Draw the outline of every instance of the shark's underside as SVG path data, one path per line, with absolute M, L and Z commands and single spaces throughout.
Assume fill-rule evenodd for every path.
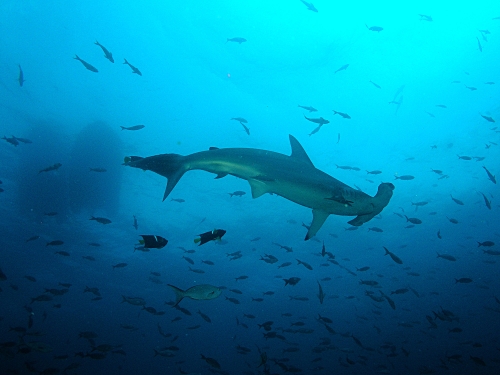
M 372 197 L 341 182 L 327 174 L 315 168 L 300 143 L 292 135 L 289 135 L 292 151 L 290 156 L 266 150 L 243 148 L 212 149 L 184 156 L 176 154 L 162 154 L 143 158 L 135 156 L 126 157 L 125 165 L 154 172 L 167 178 L 168 182 L 163 199 L 165 200 L 185 172 L 198 169 L 216 174 L 219 179 L 229 174 L 249 181 L 253 198 L 257 198 L 266 193 L 276 194 L 303 206 L 311 208 L 313 213 L 312 223 L 305 238 L 307 240 L 315 235 L 330 214 L 346 216 L 357 216 L 348 223 L 358 227 L 381 212 L 391 199 L 395 185 L 389 183 L 380 183 L 376 196 Z

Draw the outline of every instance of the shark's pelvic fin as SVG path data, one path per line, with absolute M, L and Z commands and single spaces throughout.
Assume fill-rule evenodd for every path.
M 268 186 L 267 186 L 265 182 L 259 180 L 253 179 L 249 179 L 248 181 L 250 185 L 252 193 L 252 196 L 254 199 L 259 197 L 269 192 Z
M 313 215 L 313 219 L 305 238 L 305 240 L 309 240 L 311 238 L 315 236 L 318 231 L 322 226 L 330 214 L 328 212 L 321 210 L 317 209 L 313 209 L 312 211 Z
M 314 167 L 314 166 L 303 147 L 301 145 L 296 138 L 291 135 L 289 135 L 290 142 L 292 151 L 291 156 L 291 157 L 301 161 L 306 162 L 312 167 Z

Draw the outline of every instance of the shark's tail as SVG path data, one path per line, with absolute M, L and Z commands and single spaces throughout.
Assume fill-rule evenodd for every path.
M 123 164 L 125 165 L 144 170 L 149 170 L 167 178 L 168 180 L 163 198 L 163 202 L 166 199 L 183 175 L 187 170 L 184 161 L 184 156 L 176 154 L 162 154 L 144 158 L 135 156 L 126 157 Z

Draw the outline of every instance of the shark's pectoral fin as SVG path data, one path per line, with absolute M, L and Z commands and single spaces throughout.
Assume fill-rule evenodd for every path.
M 219 173 L 215 178 L 215 179 L 219 179 L 224 177 L 227 176 L 227 173 Z
M 315 236 L 318 231 L 322 226 L 330 214 L 327 212 L 322 210 L 314 209 L 312 211 L 313 215 L 313 219 L 306 236 L 305 239 L 306 241 Z
M 268 187 L 266 183 L 262 181 L 254 179 L 249 179 L 248 181 L 250 185 L 252 194 L 252 196 L 254 199 L 259 197 L 269 192 L 270 192 Z
M 169 174 L 167 178 L 168 178 L 168 180 L 164 194 L 163 198 L 163 202 L 165 200 L 174 188 L 185 172 L 184 170 L 178 170 Z

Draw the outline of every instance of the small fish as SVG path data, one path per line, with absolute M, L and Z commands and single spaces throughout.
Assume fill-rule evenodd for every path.
M 245 118 L 239 117 L 235 117 L 237 118 L 231 118 L 231 120 L 233 120 L 237 121 L 241 123 L 247 124 L 248 122 Z
M 74 59 L 75 59 L 81 62 L 84 66 L 84 67 L 90 71 L 98 73 L 98 69 L 93 66 L 85 61 L 78 57 L 78 55 L 75 55 Z
M 232 38 L 227 38 L 226 44 L 228 42 L 235 42 L 241 45 L 241 43 L 248 41 L 244 38 L 240 37 L 236 37 Z
M 496 244 L 492 241 L 488 241 L 480 242 L 477 241 L 478 245 L 478 247 L 482 247 L 480 246 L 487 247 L 491 247 L 495 245 Z
M 309 118 L 304 115 L 304 118 L 311 122 L 316 123 L 320 125 L 328 124 L 329 122 L 329 120 L 327 120 L 321 117 L 319 118 Z
M 351 119 L 351 116 L 346 113 L 341 112 L 333 110 L 335 116 L 337 114 L 339 115 L 345 119 Z
M 481 191 L 480 193 L 483 197 L 486 207 L 490 210 L 491 210 L 491 202 Z
M 120 126 L 121 129 L 124 130 L 136 131 L 141 129 L 145 128 L 145 125 L 136 125 L 134 126 L 128 127 Z
M 301 261 L 298 259 L 296 259 L 298 263 L 298 265 L 302 264 L 305 267 L 310 270 L 313 270 L 312 266 L 305 262 Z
M 462 278 L 458 279 L 455 279 L 455 283 L 471 283 L 473 280 L 470 278 Z
M 377 84 L 370 80 L 369 82 L 374 86 L 379 89 L 381 89 L 381 86 Z
M 326 295 L 323 291 L 321 284 L 320 284 L 318 280 L 319 291 L 318 296 L 320 303 L 321 304 L 323 304 L 324 299 L 326 296 Z M 320 317 L 321 319 L 321 316 Z
M 102 217 L 97 217 L 91 216 L 91 218 L 89 220 L 95 221 L 99 223 L 104 225 L 112 223 L 112 221 L 106 218 Z
M 456 261 L 456 258 L 454 256 L 446 254 L 441 254 L 437 253 L 437 258 L 441 258 L 449 261 Z
M 90 171 L 101 173 L 106 172 L 107 170 L 103 168 L 89 168 Z
M 17 139 L 15 139 L 17 138 L 13 136 L 9 138 L 8 139 L 5 135 L 2 139 L 6 140 L 9 144 L 10 143 L 16 147 L 20 144 L 19 143 Z
M 405 215 L 404 215 L 408 223 L 409 222 L 413 224 L 422 224 L 422 221 L 420 219 L 416 218 L 409 218 Z
M 478 45 L 478 47 L 480 51 L 481 53 L 482 51 L 482 46 L 478 38 L 476 37 Z
M 23 71 L 20 65 L 18 65 L 19 69 L 19 73 L 18 80 L 20 86 L 22 87 L 25 81 L 24 76 L 24 75 Z
M 228 193 L 232 199 L 233 195 L 234 196 L 240 197 L 246 194 L 246 192 L 242 191 L 236 191 L 232 193 Z
M 111 53 L 102 45 L 97 41 L 94 44 L 100 47 L 103 51 L 105 55 L 104 55 L 110 62 L 114 63 L 114 60 Z
M 496 184 L 496 180 L 495 176 L 491 174 L 487 168 L 483 166 L 483 168 L 486 172 L 490 181 L 491 181 L 495 184 Z
M 465 156 L 463 155 L 461 156 L 462 155 L 457 155 L 458 158 L 462 160 L 465 160 L 468 161 L 473 159 L 469 156 Z
M 123 268 L 127 266 L 129 264 L 125 263 L 119 263 L 117 264 L 112 266 L 113 269 L 118 268 Z
M 61 163 L 57 163 L 53 165 L 43 169 L 38 172 L 39 174 L 43 172 L 48 172 L 58 170 L 62 165 Z
M 47 241 L 46 246 L 59 246 L 64 244 L 64 242 L 60 240 L 56 240 L 48 242 Z
M 411 175 L 407 175 L 397 176 L 396 174 L 395 179 L 398 180 L 413 180 L 414 178 L 415 177 Z
M 345 70 L 349 67 L 349 64 L 346 64 L 342 66 L 334 72 L 334 74 L 340 71 Z
M 234 279 L 237 281 L 240 280 L 248 279 L 248 276 L 244 275 L 242 276 L 240 276 Z
M 250 132 L 249 128 L 245 125 L 246 124 L 240 123 L 244 129 L 248 136 L 249 134 L 250 136 Z
M 471 91 L 475 91 L 478 89 L 475 87 L 465 85 L 465 87 Z
M 450 193 L 451 198 L 456 204 L 460 205 L 464 205 L 464 204 L 461 200 L 454 198 Z
M 372 228 L 368 228 L 368 231 L 379 232 L 377 233 L 381 233 L 384 231 L 380 228 L 376 227 L 370 227 Z
M 449 221 L 454 224 L 458 224 L 459 223 L 458 220 L 457 220 L 453 218 L 449 218 L 446 216 Z
M 480 115 L 482 117 L 489 122 L 490 122 L 494 123 L 495 121 L 492 117 L 488 116 Z
M 205 272 L 204 270 L 198 269 L 193 269 L 190 267 L 189 266 L 189 271 L 200 274 L 204 274 Z
M 403 261 L 397 256 L 391 252 L 385 247 L 383 247 L 386 252 L 384 255 L 389 255 L 392 259 L 392 260 L 398 264 L 403 264 Z
M 433 21 L 432 17 L 427 15 L 421 14 L 419 14 L 421 22 L 422 21 L 426 21 L 431 22 Z
M 295 286 L 301 279 L 297 277 L 292 277 L 288 279 L 283 279 L 284 283 L 285 281 L 285 286 L 291 284 L 289 285 Z
M 134 74 L 139 74 L 137 75 L 142 76 L 142 74 L 139 70 L 139 69 L 132 65 L 125 59 L 124 58 L 124 63 L 122 64 L 125 64 L 129 66 L 132 70 L 133 75 Z
M 442 237 L 440 231 L 441 230 L 438 230 L 437 235 L 438 238 L 441 239 L 442 239 Z
M 180 203 L 184 203 L 185 201 L 184 199 L 174 198 L 173 198 L 170 200 L 176 202 Z
M 313 130 L 310 134 L 309 132 L 309 136 L 310 136 L 317 133 L 320 129 L 321 129 L 322 125 L 320 125 L 314 129 Z
M 368 170 L 366 171 L 368 175 L 369 174 L 377 175 L 382 173 L 382 171 L 378 170 L 368 171 Z
M 25 242 L 30 242 L 36 240 L 40 238 L 40 236 L 36 235 L 34 236 L 33 236 L 26 240 Z
M 57 254 L 64 256 L 70 256 L 70 254 L 68 252 L 64 251 L 58 251 L 54 253 Z
M 302 108 L 309 111 L 310 112 L 317 112 L 317 109 L 313 108 L 315 107 L 309 106 L 304 106 L 298 105 L 298 107 Z
M 383 28 L 379 26 L 374 26 L 368 27 L 365 23 L 366 28 L 371 31 L 378 32 L 379 32 L 383 31 Z
M 135 215 L 133 215 L 134 223 L 133 221 L 133 226 L 137 231 L 138 229 L 138 223 L 137 219 Z
M 307 9 L 314 12 L 318 12 L 318 11 L 314 6 L 312 3 L 309 3 L 303 0 L 300 1 L 307 7 Z
M 225 235 L 226 231 L 222 229 L 215 229 L 212 231 L 206 232 L 198 235 L 201 237 L 194 240 L 194 243 L 199 243 L 199 247 L 200 246 L 210 241 L 214 241 L 218 240 L 220 241 L 224 235 Z

